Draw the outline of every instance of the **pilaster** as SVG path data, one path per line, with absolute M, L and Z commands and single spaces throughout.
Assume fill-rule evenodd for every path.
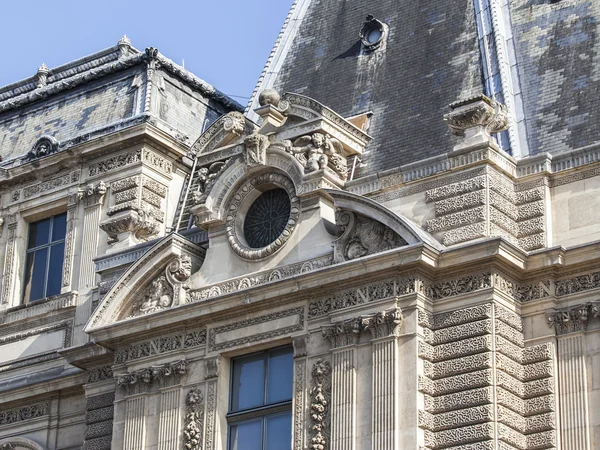
M 7 227 L 8 236 L 7 237 L 4 266 L 4 273 L 1 299 L 0 304 L 4 305 L 9 303 L 13 291 L 13 287 L 15 268 L 15 250 L 17 234 L 17 227 L 19 218 L 17 214 L 12 214 L 7 217 L 8 226 Z M 8 305 L 9 307 L 15 305 Z
M 307 380 L 307 346 L 310 335 L 306 334 L 292 338 L 294 352 L 294 374 L 293 425 L 293 450 L 305 450 L 304 439 L 306 402 Z
M 371 333 L 373 363 L 372 374 L 372 450 L 393 450 L 398 448 L 399 442 L 398 430 L 399 420 L 398 375 L 399 377 L 398 336 L 403 317 L 400 308 L 396 306 L 390 309 L 363 317 L 362 322 L 363 328 Z

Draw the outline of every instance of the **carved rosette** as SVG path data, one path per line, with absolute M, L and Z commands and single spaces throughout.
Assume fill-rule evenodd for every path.
M 403 320 L 402 310 L 397 306 L 396 306 L 387 310 L 375 313 L 361 318 L 363 329 L 370 332 L 373 339 L 385 338 L 391 336 L 398 337 Z
M 334 243 L 334 262 L 341 262 L 346 261 L 369 255 L 378 253 L 402 246 L 407 245 L 406 241 L 390 228 L 373 219 L 367 217 L 360 214 L 348 211 L 338 211 L 336 214 L 336 224 L 339 237 Z
M 332 348 L 337 348 L 345 346 L 358 344 L 361 331 L 361 323 L 360 319 L 350 319 L 345 321 L 335 323 L 331 325 L 322 328 L 323 337 L 329 341 Z
M 331 379 L 331 366 L 329 362 L 320 358 L 315 363 L 312 368 L 312 378 L 313 386 L 310 391 L 311 399 L 310 413 L 312 434 L 311 442 L 308 448 L 312 450 L 327 450 L 329 446 L 330 420 Z
M 450 105 L 451 112 L 443 116 L 444 120 L 448 125 L 453 134 L 460 136 L 465 136 L 467 130 L 473 129 L 484 130 L 490 134 L 497 133 L 506 130 L 509 124 L 508 111 L 504 105 L 483 95 L 457 102 Z
M 183 432 L 184 448 L 190 450 L 201 450 L 203 442 L 204 410 L 204 397 L 200 389 L 194 388 L 186 395 L 186 412 L 184 430 Z

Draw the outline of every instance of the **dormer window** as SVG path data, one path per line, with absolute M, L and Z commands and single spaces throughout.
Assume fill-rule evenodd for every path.
M 372 51 L 380 47 L 383 42 L 385 41 L 387 33 L 387 25 L 376 19 L 372 15 L 368 15 L 360 31 L 359 36 L 366 51 Z

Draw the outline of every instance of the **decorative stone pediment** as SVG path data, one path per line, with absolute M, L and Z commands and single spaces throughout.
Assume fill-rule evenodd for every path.
M 125 272 L 105 296 L 90 319 L 86 327 L 86 333 L 119 321 L 159 312 L 176 306 L 185 302 L 188 288 L 187 282 L 191 275 L 199 269 L 204 260 L 205 250 L 174 233 L 165 237 L 152 247 L 135 263 Z
M 15 437 L 0 439 L 0 450 L 47 450 L 45 447 L 27 438 Z
M 242 114 L 234 111 L 226 114 L 219 119 L 208 128 L 198 139 L 193 145 L 191 149 L 195 155 L 201 155 L 206 154 L 235 143 L 240 143 L 243 141 L 242 136 L 252 134 L 257 127 Z

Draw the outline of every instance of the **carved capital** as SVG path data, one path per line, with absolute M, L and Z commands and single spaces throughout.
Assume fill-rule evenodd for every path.
M 468 138 L 480 131 L 490 134 L 501 132 L 508 128 L 508 111 L 504 105 L 483 95 L 481 95 L 462 101 L 456 102 L 450 105 L 451 112 L 443 116 L 444 120 L 448 125 L 453 134 L 460 136 L 465 136 Z
M 583 332 L 587 330 L 587 326 L 591 317 L 595 318 L 600 315 L 600 302 L 594 302 L 592 303 L 587 303 L 571 307 L 559 309 L 551 312 L 547 314 L 547 320 L 549 325 L 555 327 L 556 334 L 559 335 L 578 332 Z
M 128 390 L 128 394 L 132 394 L 144 389 L 144 385 L 148 386 L 153 384 L 156 380 L 164 383 L 173 379 L 177 382 L 181 377 L 187 374 L 187 363 L 184 359 L 174 362 L 140 369 L 135 371 L 131 371 L 125 374 L 117 375 L 117 385 Z
M 373 339 L 383 338 L 392 336 L 397 337 L 399 333 L 403 320 L 402 310 L 397 305 L 389 309 L 362 317 L 361 321 L 363 329 L 370 332 Z
M 211 379 L 219 377 L 220 360 L 220 356 L 216 356 L 214 357 L 205 359 L 205 364 L 206 368 L 205 375 L 205 379 Z
M 79 200 L 84 199 L 85 207 L 89 207 L 98 205 L 102 203 L 105 193 L 106 195 L 107 189 L 106 185 L 103 181 L 99 181 L 95 186 L 90 184 L 84 189 L 79 189 L 75 195 Z
M 344 321 L 338 322 L 322 328 L 322 334 L 329 341 L 332 348 L 337 348 L 350 345 L 357 345 L 360 338 L 361 326 L 361 320 L 357 318 L 355 319 L 351 319 Z

